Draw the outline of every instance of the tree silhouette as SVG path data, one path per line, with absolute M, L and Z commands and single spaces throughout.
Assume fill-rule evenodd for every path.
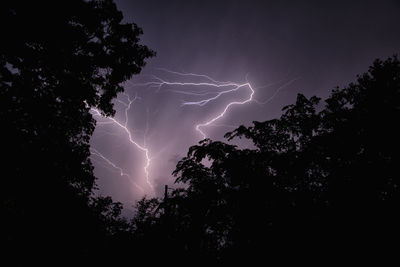
M 386 249 L 385 254 L 390 253 L 390 245 L 399 235 L 397 212 L 399 208 L 399 130 L 396 123 L 400 118 L 400 61 L 394 56 L 384 61 L 376 60 L 367 73 L 359 76 L 356 82 L 343 89 L 335 89 L 323 106 L 316 96 L 309 98 L 299 94 L 295 103 L 284 108 L 281 118 L 262 122 L 255 122 L 249 127 L 242 126 L 225 135 L 228 141 L 234 138 L 246 138 L 253 142 L 255 149 L 239 149 L 232 145 L 207 139 L 190 148 L 188 154 L 178 163 L 174 173 L 177 183 L 185 183 L 185 187 L 176 190 L 160 202 L 157 217 L 148 212 L 145 221 L 136 216 L 135 223 L 150 221 L 165 234 L 158 237 L 170 245 L 180 255 L 186 255 L 198 261 L 217 261 L 221 263 L 234 263 L 241 259 L 262 259 L 297 253 L 307 256 L 331 252 L 340 257 L 347 249 L 353 257 L 358 249 L 376 254 L 381 247 Z M 139 203 L 139 209 L 145 204 Z
M 95 126 L 95 121 L 90 113 L 90 108 L 95 107 L 105 115 L 111 116 L 115 113 L 111 100 L 124 90 L 120 84 L 139 72 L 145 64 L 145 59 L 154 55 L 152 51 L 138 42 L 142 31 L 136 24 L 122 23 L 122 14 L 111 0 L 81 1 L 6 1 L 0 3 L 0 23 L 2 38 L 0 45 L 0 114 L 2 129 L 3 170 L 8 172 L 1 180 L 1 204 L 4 217 L 2 235 L 7 247 L 13 250 L 33 251 L 47 253 L 51 251 L 65 255 L 86 254 L 98 247 L 101 242 L 95 242 L 105 226 L 97 219 L 103 213 L 103 220 L 118 215 L 119 206 L 111 203 L 109 199 L 94 199 L 92 195 L 95 184 L 89 149 L 89 140 Z
M 203 262 L 234 263 L 238 261 L 292 255 L 296 252 L 312 255 L 329 251 L 362 249 L 364 253 L 377 252 L 378 248 L 393 249 L 390 245 L 399 238 L 399 197 L 400 131 L 397 123 L 400 117 L 400 63 L 396 55 L 386 60 L 376 60 L 365 74 L 358 76 L 357 81 L 342 89 L 336 88 L 323 105 L 320 99 L 299 94 L 294 104 L 284 107 L 280 118 L 239 127 L 225 136 L 229 141 L 235 138 L 245 138 L 253 142 L 255 149 L 240 149 L 233 145 L 207 139 L 190 148 L 187 155 L 178 163 L 175 171 L 176 183 L 185 185 L 166 194 L 164 199 L 143 199 L 138 202 L 135 216 L 130 222 L 120 217 L 122 205 L 107 197 L 95 197 L 92 192 L 96 187 L 89 151 L 89 139 L 96 125 L 89 108 L 96 107 L 105 115 L 112 116 L 115 112 L 111 101 L 123 90 L 121 83 L 140 72 L 147 58 L 155 53 L 138 43 L 142 30 L 134 24 L 122 23 L 122 14 L 111 0 L 81 1 L 6 1 L 0 3 L 0 25 L 3 38 L 0 44 L 0 116 L 4 175 L 1 180 L 1 235 L 5 254 L 11 256 L 20 255 L 41 258 L 84 258 L 89 261 L 101 261 L 108 257 L 113 260 L 122 255 L 158 256 L 152 262 L 176 255 L 179 260 L 199 263 Z

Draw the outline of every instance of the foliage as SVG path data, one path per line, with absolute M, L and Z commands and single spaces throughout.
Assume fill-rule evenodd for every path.
M 123 17 L 112 0 L 34 1 L 15 1 L 5 0 L 0 3 L 0 26 L 3 38 L 0 44 L 0 116 L 2 128 L 2 153 L 5 157 L 3 163 L 8 172 L 2 179 L 1 207 L 6 217 L 2 231 L 9 246 L 18 248 L 25 243 L 27 252 L 38 245 L 36 240 L 42 240 L 43 248 L 61 251 L 57 246 L 79 253 L 94 250 L 93 236 L 97 235 L 102 223 L 96 219 L 102 214 L 106 224 L 119 213 L 120 207 L 111 203 L 109 198 L 93 199 L 92 194 L 95 187 L 95 178 L 89 156 L 89 140 L 96 124 L 89 110 L 96 106 L 104 115 L 111 116 L 115 113 L 111 100 L 123 91 L 122 83 L 141 71 L 146 59 L 155 53 L 139 43 L 139 37 L 143 32 L 137 25 L 122 22 Z M 105 209 L 96 215 L 92 209 Z M 80 244 L 70 247 L 71 242 Z
M 207 139 L 190 148 L 188 154 L 178 163 L 174 173 L 177 183 L 185 183 L 186 187 L 176 190 L 160 203 L 163 213 L 155 219 L 169 235 L 169 243 L 181 254 L 195 255 L 198 259 L 225 262 L 239 259 L 264 258 L 267 251 L 271 257 L 277 254 L 312 251 L 318 253 L 328 250 L 337 242 L 341 248 L 354 246 L 365 249 L 375 249 L 399 235 L 397 213 L 399 206 L 399 165 L 400 131 L 396 124 L 400 117 L 400 62 L 395 56 L 384 61 L 376 60 L 367 73 L 359 76 L 356 82 L 343 89 L 335 89 L 322 107 L 319 97 L 308 98 L 299 94 L 295 104 L 284 107 L 281 118 L 262 122 L 255 122 L 249 127 L 241 126 L 232 132 L 226 134 L 226 139 L 245 138 L 254 142 L 255 149 L 239 149 L 232 145 Z M 303 245 L 304 240 L 308 240 L 311 245 Z M 370 241 L 379 236 L 380 241 Z

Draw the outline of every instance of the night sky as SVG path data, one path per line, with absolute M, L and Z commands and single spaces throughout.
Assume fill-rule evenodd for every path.
M 224 117 L 202 129 L 209 139 L 222 140 L 225 133 L 240 125 L 250 125 L 253 120 L 263 121 L 280 116 L 282 106 L 294 103 L 297 93 L 325 98 L 335 86 L 342 87 L 355 80 L 357 74 L 364 73 L 376 58 L 386 58 L 400 51 L 400 1 L 187 1 L 141 1 L 121 0 L 115 2 L 123 13 L 126 22 L 136 22 L 143 30 L 142 43 L 157 52 L 157 56 L 149 60 L 142 73 L 125 84 L 126 95 L 121 94 L 115 104 L 117 112 L 115 119 L 120 125 L 109 119 L 96 117 L 99 123 L 92 139 L 92 157 L 101 195 L 108 195 L 130 206 L 143 195 L 158 196 L 163 192 L 165 183 L 173 186 L 174 179 L 171 174 L 177 163 L 187 152 L 189 147 L 203 138 L 195 128 L 197 124 L 206 122 L 220 114 L 231 101 L 243 102 L 250 97 L 251 89 L 245 86 L 236 91 L 224 94 L 204 105 L 182 105 L 186 102 L 194 102 L 217 96 L 218 92 L 236 87 L 228 87 L 181 85 L 166 85 L 158 86 L 159 78 L 167 82 L 223 84 L 215 81 L 243 84 L 248 81 L 254 91 L 253 100 L 242 105 L 231 105 Z M 139 146 L 148 150 L 150 161 L 148 178 L 153 188 L 147 183 L 144 168 L 146 164 L 145 151 L 129 142 L 129 136 L 125 129 L 125 112 L 129 99 L 133 101 L 127 113 L 126 129 L 131 133 L 131 137 Z M 180 75 L 186 73 L 208 75 L 213 81 L 204 76 Z M 241 146 L 252 146 L 241 142 Z M 168 72 L 163 69 L 179 73 Z

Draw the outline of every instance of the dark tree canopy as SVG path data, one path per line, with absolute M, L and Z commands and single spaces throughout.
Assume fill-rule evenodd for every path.
M 92 193 L 96 183 L 90 158 L 89 141 L 96 124 L 90 112 L 90 108 L 95 107 L 105 115 L 112 116 L 115 112 L 111 101 L 123 90 L 122 83 L 140 72 L 145 63 L 145 59 L 153 56 L 154 52 L 138 42 L 142 31 L 137 25 L 122 22 L 123 16 L 112 0 L 30 1 L 5 0 L 0 2 L 0 26 L 2 38 L 0 46 L 0 117 L 2 128 L 2 141 L 3 169 L 9 172 L 1 178 L 1 207 L 7 218 L 2 229 L 8 247 L 26 245 L 28 250 L 35 246 L 40 238 L 45 247 L 51 247 L 51 243 L 60 244 L 73 240 L 77 244 L 82 241 L 76 250 L 87 251 L 91 249 L 89 244 L 84 244 L 83 239 L 88 242 L 96 228 L 95 209 L 91 209 L 89 205 L 111 209 L 112 202 L 92 199 Z M 120 210 L 117 204 L 115 211 Z
M 191 147 L 174 172 L 178 188 L 166 192 L 164 199 L 144 198 L 137 203 L 135 217 L 129 222 L 120 216 L 122 205 L 107 197 L 93 195 L 96 185 L 90 160 L 89 140 L 96 124 L 89 110 L 94 107 L 109 117 L 115 114 L 111 101 L 124 89 L 120 84 L 139 72 L 154 52 L 139 43 L 142 32 L 137 25 L 122 22 L 122 14 L 111 0 L 31 1 L 6 1 L 0 1 L 0 25 L 2 37 L 0 44 L 0 119 L 4 175 L 1 179 L 1 235 L 3 252 L 9 256 L 46 259 L 56 256 L 58 260 L 84 258 L 90 263 L 103 262 L 106 258 L 116 260 L 123 257 L 177 263 L 232 263 L 261 259 L 265 262 L 276 256 L 291 257 L 297 252 L 308 258 L 320 253 L 332 252 L 332 256 L 341 256 L 348 251 L 353 256 L 359 248 L 366 254 L 377 253 L 379 248 L 384 248 L 387 255 L 397 248 L 392 245 L 400 236 L 398 212 L 400 200 L 400 129 L 397 124 L 400 119 L 400 61 L 394 56 L 384 61 L 377 59 L 365 74 L 358 76 L 357 81 L 342 89 L 336 88 L 324 104 L 319 97 L 309 97 L 299 94 L 295 103 L 284 107 L 280 118 L 239 127 L 225 136 L 228 140 L 245 138 L 253 142 L 255 149 L 240 149 L 235 145 L 206 139 Z
M 159 208 L 147 209 L 150 200 L 140 202 L 138 207 L 141 212 L 132 223 L 140 229 L 136 231 L 144 237 L 143 231 L 159 233 L 156 238 L 151 234 L 146 235 L 152 243 L 165 241 L 173 252 L 202 261 L 237 262 L 240 258 L 248 263 L 252 259 L 262 259 L 266 261 L 275 257 L 280 260 L 298 253 L 313 259 L 322 253 L 330 253 L 333 257 L 343 257 L 348 250 L 349 256 L 357 257 L 357 251 L 377 254 L 382 247 L 386 254 L 394 253 L 396 246 L 391 244 L 399 237 L 400 157 L 400 130 L 397 123 L 400 119 L 400 62 L 395 56 L 384 61 L 376 60 L 367 73 L 359 76 L 356 82 L 343 89 L 335 89 L 322 106 L 318 97 L 307 98 L 299 93 L 295 104 L 284 107 L 281 118 L 262 122 L 253 122 L 253 126 L 247 127 L 241 126 L 232 132 L 225 134 L 229 141 L 234 138 L 246 138 L 254 143 L 256 149 L 239 149 L 232 145 L 207 139 L 190 148 L 188 154 L 179 162 L 175 171 L 176 182 L 187 184 L 184 188 L 176 189 L 163 200 L 159 200 Z

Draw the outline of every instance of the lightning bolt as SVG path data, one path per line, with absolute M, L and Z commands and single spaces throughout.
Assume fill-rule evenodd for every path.
M 203 97 L 203 99 L 196 101 L 183 101 L 182 106 L 187 106 L 191 105 L 204 106 L 211 102 L 216 100 L 224 95 L 243 89 L 241 90 L 247 89 L 249 92 L 248 96 L 245 100 L 239 101 L 233 101 L 228 103 L 221 112 L 204 122 L 196 124 L 194 128 L 202 137 L 204 140 L 207 136 L 203 130 L 205 127 L 212 126 L 218 126 L 213 124 L 224 117 L 232 106 L 239 105 L 244 105 L 252 101 L 254 101 L 259 104 L 265 104 L 272 100 L 279 92 L 280 90 L 294 82 L 297 78 L 292 80 L 278 88 L 272 96 L 268 100 L 261 102 L 253 98 L 256 89 L 247 81 L 247 74 L 245 83 L 240 83 L 228 81 L 219 81 L 214 79 L 207 75 L 202 74 L 177 72 L 162 68 L 158 68 L 158 70 L 180 77 L 197 78 L 203 79 L 203 81 L 197 82 L 168 81 L 154 75 L 150 75 L 155 80 L 143 83 L 134 83 L 128 82 L 133 86 L 144 86 L 157 88 L 157 93 L 163 86 L 198 87 L 212 87 L 220 91 L 210 90 L 202 91 L 198 92 L 194 91 L 175 90 L 169 89 L 167 91 L 179 94 Z M 275 83 L 256 88 L 259 89 L 271 86 L 275 84 Z M 205 97 L 209 95 L 213 95 L 207 98 Z
M 234 86 L 234 88 L 230 90 L 220 92 L 214 97 L 206 99 L 196 102 L 187 102 L 183 104 L 191 104 L 204 105 L 213 100 L 215 100 L 221 96 L 223 94 L 239 90 L 240 88 L 244 88 L 246 87 L 250 89 L 250 93 L 248 98 L 243 101 L 234 101 L 227 104 L 222 112 L 216 116 L 205 122 L 196 125 L 195 128 L 202 136 L 204 140 L 207 137 L 205 133 L 200 128 L 205 127 L 211 125 L 216 121 L 223 117 L 227 112 L 230 107 L 234 105 L 243 105 L 251 101 L 255 92 L 249 82 L 242 84 L 237 84 L 233 83 L 230 85 Z
M 167 69 L 159 68 L 158 70 L 171 75 L 171 77 L 175 77 L 175 81 L 166 80 L 154 75 L 149 75 L 153 78 L 150 81 L 142 83 L 134 83 L 127 80 L 126 89 L 128 84 L 134 87 L 142 87 L 155 88 L 158 93 L 161 89 L 176 94 L 200 98 L 200 100 L 194 101 L 188 101 L 182 100 L 181 106 L 197 106 L 202 107 L 219 99 L 224 96 L 241 90 L 248 91 L 247 97 L 243 100 L 232 101 L 226 104 L 219 112 L 203 122 L 195 123 L 194 128 L 204 140 L 207 137 L 204 129 L 208 127 L 226 127 L 235 128 L 238 126 L 216 123 L 225 116 L 233 106 L 245 105 L 253 101 L 258 104 L 263 105 L 271 101 L 282 89 L 291 84 L 299 78 L 292 79 L 279 87 L 275 91 L 270 98 L 264 101 L 259 101 L 253 97 L 257 89 L 273 86 L 282 82 L 279 81 L 259 87 L 253 87 L 248 80 L 246 75 L 245 82 L 241 83 L 228 81 L 219 81 L 214 79 L 207 75 L 192 73 L 187 73 L 172 71 Z M 129 95 L 124 93 L 127 102 L 117 99 L 116 101 L 124 107 L 124 120 L 123 122 L 111 117 L 103 117 L 98 109 L 91 107 L 91 111 L 94 116 L 99 118 L 97 122 L 97 126 L 112 125 L 121 129 L 126 133 L 129 142 L 143 153 L 146 159 L 144 168 L 145 178 L 146 182 L 150 188 L 154 190 L 154 187 L 149 178 L 149 170 L 151 159 L 146 143 L 146 136 L 149 130 L 149 111 L 147 108 L 146 127 L 144 133 L 143 146 L 133 139 L 133 133 L 138 131 L 128 129 L 129 118 L 128 113 L 133 103 L 138 97 L 131 99 Z M 121 176 L 131 177 L 124 170 L 102 154 L 97 149 L 91 149 L 91 153 L 105 162 L 119 172 Z M 133 184 L 143 192 L 143 188 L 130 180 Z M 180 87 L 183 89 L 176 90 Z M 197 90 L 202 88 L 202 91 Z
M 100 158 L 110 165 L 115 169 L 117 169 L 120 173 L 121 176 L 125 176 L 127 177 L 129 182 L 131 183 L 140 190 L 144 193 L 144 189 L 136 183 L 132 181 L 130 175 L 126 174 L 121 167 L 119 167 L 114 163 L 94 148 L 91 148 L 90 151 L 91 154 L 96 156 Z
M 95 108 L 90 108 L 94 116 L 107 119 L 108 120 L 104 122 L 100 121 L 97 122 L 98 125 L 112 124 L 125 131 L 128 137 L 129 142 L 135 147 L 144 153 L 146 161 L 144 168 L 145 175 L 145 179 L 150 188 L 154 190 L 154 187 L 150 180 L 149 175 L 149 168 L 151 160 L 149 153 L 149 149 L 147 148 L 145 144 L 143 146 L 134 140 L 132 136 L 132 132 L 128 128 L 128 117 L 129 119 L 128 112 L 131 107 L 133 102 L 139 97 L 135 96 L 132 100 L 128 94 L 124 94 L 128 101 L 128 103 L 124 102 L 117 98 L 117 102 L 121 103 L 125 107 L 124 111 L 125 119 L 124 123 L 121 122 L 112 117 L 106 117 L 102 116 L 100 111 Z M 110 160 L 96 150 L 92 148 L 91 153 L 101 158 L 114 168 L 120 171 L 121 176 L 126 176 L 131 177 L 125 173 L 121 168 L 117 166 Z M 143 188 L 140 189 L 143 191 Z

